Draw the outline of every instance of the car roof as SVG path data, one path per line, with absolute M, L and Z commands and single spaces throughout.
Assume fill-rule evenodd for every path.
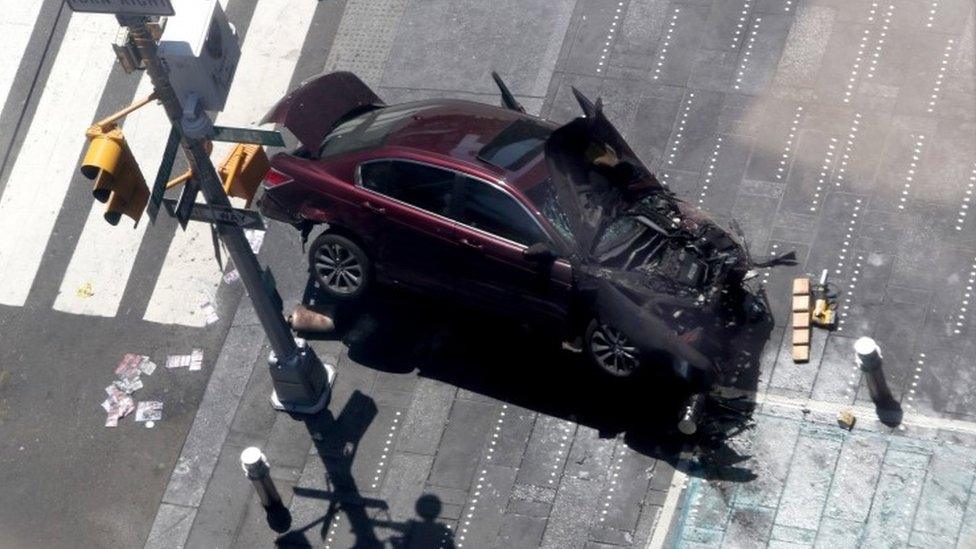
M 478 153 L 500 133 L 516 121 L 526 119 L 556 129 L 555 125 L 539 118 L 504 108 L 471 101 L 455 99 L 438 99 L 395 105 L 399 108 L 408 108 L 413 111 L 409 118 L 389 133 L 385 141 L 386 146 L 407 149 L 450 157 L 454 160 L 471 165 L 482 171 L 489 171 L 518 187 L 523 178 L 518 175 L 537 171 L 539 164 L 543 164 L 542 155 L 513 171 L 478 158 Z

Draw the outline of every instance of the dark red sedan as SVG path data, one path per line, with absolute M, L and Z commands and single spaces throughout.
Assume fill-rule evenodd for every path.
M 262 121 L 282 124 L 302 143 L 295 151 L 275 155 L 265 181 L 260 207 L 263 215 L 293 224 L 307 235 L 315 224 L 326 227 L 310 246 L 309 267 L 320 288 L 337 301 L 358 298 L 376 282 L 394 283 L 527 319 L 556 324 L 582 343 L 591 360 L 612 376 L 631 376 L 652 352 L 671 356 L 678 375 L 695 383 L 708 383 L 715 370 L 714 358 L 726 319 L 725 288 L 739 285 L 751 262 L 738 240 L 659 184 L 603 115 L 601 106 L 576 93 L 585 115 L 562 127 L 525 113 L 498 77 L 503 107 L 448 99 L 386 105 L 353 74 L 338 72 L 315 77 L 282 99 Z

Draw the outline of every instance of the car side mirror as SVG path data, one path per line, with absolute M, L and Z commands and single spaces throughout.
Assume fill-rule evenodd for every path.
M 540 242 L 530 246 L 523 251 L 523 257 L 528 260 L 539 263 L 550 263 L 556 259 L 556 254 L 546 243 Z

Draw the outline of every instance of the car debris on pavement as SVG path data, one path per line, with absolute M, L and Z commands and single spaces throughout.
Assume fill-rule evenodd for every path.
M 847 429 L 848 431 L 852 430 L 856 422 L 856 418 L 853 413 L 849 410 L 844 410 L 839 412 L 837 420 L 838 424 L 842 428 Z

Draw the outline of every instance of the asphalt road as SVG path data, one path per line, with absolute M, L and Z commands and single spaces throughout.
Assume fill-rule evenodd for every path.
M 355 70 L 389 102 L 448 96 L 498 101 L 487 73 L 498 69 L 527 108 L 561 123 L 578 114 L 569 87 L 603 97 L 608 114 L 662 181 L 723 219 L 738 219 L 756 257 L 796 250 L 800 264 L 763 278 L 777 321 L 763 350 L 753 353 L 729 385 L 800 401 L 868 407 L 870 399 L 848 356 L 854 337 L 870 334 L 882 344 L 891 387 L 908 416 L 973 419 L 971 298 L 976 252 L 976 227 L 970 214 L 976 152 L 973 110 L 973 10 L 966 0 L 885 3 L 841 0 L 547 2 L 490 4 L 393 0 L 277 5 L 231 0 L 227 9 L 251 53 L 241 97 L 288 87 L 324 69 Z M 75 175 L 84 124 L 129 103 L 138 93 L 139 79 L 110 66 L 112 26 L 70 25 L 57 0 L 47 0 L 27 22 L 30 33 L 11 25 L 2 36 L 23 38 L 21 59 L 0 113 L 0 304 L 0 338 L 0 482 L 6 490 L 0 506 L 0 544 L 7 546 L 138 546 L 145 538 L 240 297 L 240 288 L 220 286 L 206 227 L 181 236 L 170 221 L 114 240 L 92 236 L 88 182 Z M 420 364 L 434 391 L 460 386 L 458 411 L 443 438 L 469 458 L 482 441 L 471 435 L 484 411 L 511 404 L 543 418 L 539 433 L 513 432 L 525 451 L 545 461 L 550 436 L 590 420 L 573 413 L 575 399 L 550 399 L 511 389 L 505 377 L 492 378 L 490 364 L 459 373 L 449 367 L 478 359 L 463 353 L 447 366 Z M 122 352 L 149 354 L 157 363 L 195 347 L 204 348 L 203 372 L 157 370 L 136 397 L 164 400 L 164 420 L 149 430 L 125 418 L 117 429 L 106 429 L 100 402 Z M 835 333 L 815 332 L 810 363 L 796 366 L 788 357 L 787 298 L 790 277 L 802 273 L 816 276 L 824 268 L 841 291 L 841 325 Z M 466 506 L 465 461 L 446 462 L 429 455 L 400 469 L 463 492 L 450 493 Z M 89 271 L 110 280 L 114 274 L 76 263 L 75 256 L 114 266 L 124 275 L 124 289 L 96 284 L 93 302 L 71 302 Z M 575 469 L 551 498 L 566 503 L 560 524 L 570 524 L 587 488 Z M 200 327 L 198 311 L 181 319 L 180 308 L 196 311 L 207 291 L 214 291 L 220 322 Z M 514 506 L 509 521 L 542 540 L 547 535 L 525 507 Z M 49 150 L 37 147 L 77 113 L 90 114 L 62 131 L 79 135 Z M 71 71 L 73 56 L 97 38 L 104 52 L 81 60 L 89 81 Z M 352 353 L 361 375 L 386 380 L 376 362 Z M 581 545 L 590 539 L 571 529 L 549 533 L 550 539 Z M 116 291 L 111 314 L 81 313 Z M 293 269 L 292 258 L 267 256 L 277 273 Z M 410 413 L 414 401 L 393 400 L 386 407 Z M 653 455 L 653 446 L 629 442 L 628 451 Z M 258 106 L 248 106 L 234 114 L 242 125 Z M 375 448 L 363 447 L 363 463 L 376 461 Z M 263 405 L 265 391 L 258 386 L 249 401 Z M 525 486 L 543 482 L 529 471 Z M 472 331 L 460 330 L 454 337 L 463 343 Z M 406 513 L 413 498 L 396 503 Z M 392 389 L 393 399 L 414 393 Z M 139 120 L 151 135 L 154 121 Z M 102 252 L 86 243 L 105 241 Z M 32 200 L 19 208 L 13 197 Z

